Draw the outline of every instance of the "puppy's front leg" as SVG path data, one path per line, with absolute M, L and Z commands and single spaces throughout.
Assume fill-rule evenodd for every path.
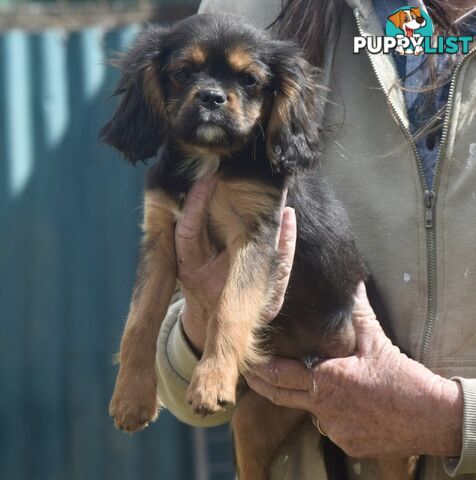
M 204 415 L 221 410 L 224 406 L 235 402 L 235 392 L 239 373 L 244 373 L 248 367 L 263 360 L 259 347 L 256 334 L 261 325 L 261 316 L 268 303 L 273 292 L 273 279 L 275 255 L 274 247 L 279 220 L 280 192 L 270 187 L 237 182 L 232 184 L 219 183 L 211 203 L 211 219 L 219 228 L 220 236 L 224 239 L 230 259 L 230 271 L 215 314 L 209 321 L 207 333 L 207 340 L 202 358 L 195 370 L 187 394 L 187 399 L 195 412 Z
M 127 432 L 132 432 L 143 428 L 157 417 L 159 404 L 156 388 L 156 375 L 155 366 L 156 344 L 161 323 L 165 315 L 176 285 L 176 266 L 174 240 L 174 226 L 175 218 L 173 211 L 177 209 L 177 203 L 165 193 L 158 190 L 149 190 L 145 192 L 144 213 L 144 231 L 139 268 L 129 313 L 121 342 L 119 358 L 120 367 L 109 409 L 110 415 L 114 418 L 116 427 Z

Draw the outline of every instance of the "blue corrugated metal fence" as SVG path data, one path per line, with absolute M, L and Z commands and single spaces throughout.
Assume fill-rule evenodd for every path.
M 6 480 L 104 480 L 167 479 L 188 480 L 194 478 L 194 455 L 192 430 L 164 413 L 157 424 L 132 438 L 116 431 L 106 413 L 115 374 L 110 358 L 117 348 L 130 297 L 136 261 L 143 169 L 135 169 L 120 161 L 115 153 L 96 142 L 97 132 L 114 107 L 107 99 L 117 79 L 117 72 L 106 66 L 105 56 L 114 51 L 123 50 L 137 31 L 137 25 L 106 32 L 98 26 L 73 33 L 56 30 L 33 34 L 13 30 L 0 35 L 0 410 L 0 478 Z M 228 438 L 216 437 L 224 429 L 207 434 L 211 464 L 209 479 L 231 479 Z M 217 455 L 217 445 L 226 451 Z

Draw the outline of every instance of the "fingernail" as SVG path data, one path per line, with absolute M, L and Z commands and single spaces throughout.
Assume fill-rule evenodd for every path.
M 284 212 L 284 221 L 288 223 L 290 225 L 294 224 L 295 220 L 295 212 L 294 208 L 290 207 L 286 207 L 285 211 Z

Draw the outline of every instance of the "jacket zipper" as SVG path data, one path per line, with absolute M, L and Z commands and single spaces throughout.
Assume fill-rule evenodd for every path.
M 441 138 L 434 171 L 432 188 L 430 189 L 426 180 L 423 165 L 411 132 L 406 126 L 398 110 L 386 91 L 383 83 L 370 54 L 367 49 L 367 53 L 371 65 L 379 84 L 382 89 L 393 112 L 403 130 L 416 158 L 422 188 L 424 193 L 423 198 L 425 209 L 425 227 L 427 234 L 427 271 L 428 285 L 427 316 L 424 329 L 423 341 L 420 353 L 419 359 L 422 364 L 427 364 L 429 350 L 433 328 L 436 320 L 437 312 L 436 240 L 435 221 L 435 211 L 441 168 L 446 148 L 450 114 L 452 110 L 454 92 L 458 75 L 465 60 L 476 53 L 476 47 L 470 50 L 460 61 L 455 68 L 451 80 Z M 359 34 L 363 36 L 360 20 L 360 11 L 355 8 L 354 13 Z

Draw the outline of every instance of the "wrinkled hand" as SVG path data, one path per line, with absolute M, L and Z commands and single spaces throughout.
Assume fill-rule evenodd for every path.
M 461 450 L 463 408 L 462 395 L 459 383 L 442 378 L 400 352 L 386 336 L 376 318 L 367 298 L 365 287 L 362 282 L 357 291 L 353 313 L 353 320 L 357 341 L 357 351 L 353 356 L 326 360 L 309 370 L 299 361 L 275 357 L 268 365 L 257 368 L 256 375 L 247 379 L 250 387 L 276 404 L 298 409 L 306 410 L 319 419 L 319 427 L 351 457 L 393 458 L 424 454 L 447 456 L 459 455 Z
M 185 306 L 182 320 L 185 333 L 197 351 L 203 351 L 206 338 L 207 323 L 217 304 L 227 278 L 229 266 L 229 258 L 225 251 L 218 254 L 213 248 L 209 240 L 207 230 L 207 208 L 210 197 L 215 187 L 214 179 L 196 181 L 188 194 L 184 205 L 183 216 L 177 223 L 175 237 L 178 271 L 178 276 L 180 280 L 185 300 Z M 293 261 L 296 236 L 296 225 L 294 209 L 288 207 L 284 208 L 286 197 L 284 196 L 282 202 L 283 209 L 281 227 L 277 241 L 277 249 L 281 259 L 278 272 L 279 282 L 276 296 L 265 315 L 270 321 L 278 314 L 283 302 Z

